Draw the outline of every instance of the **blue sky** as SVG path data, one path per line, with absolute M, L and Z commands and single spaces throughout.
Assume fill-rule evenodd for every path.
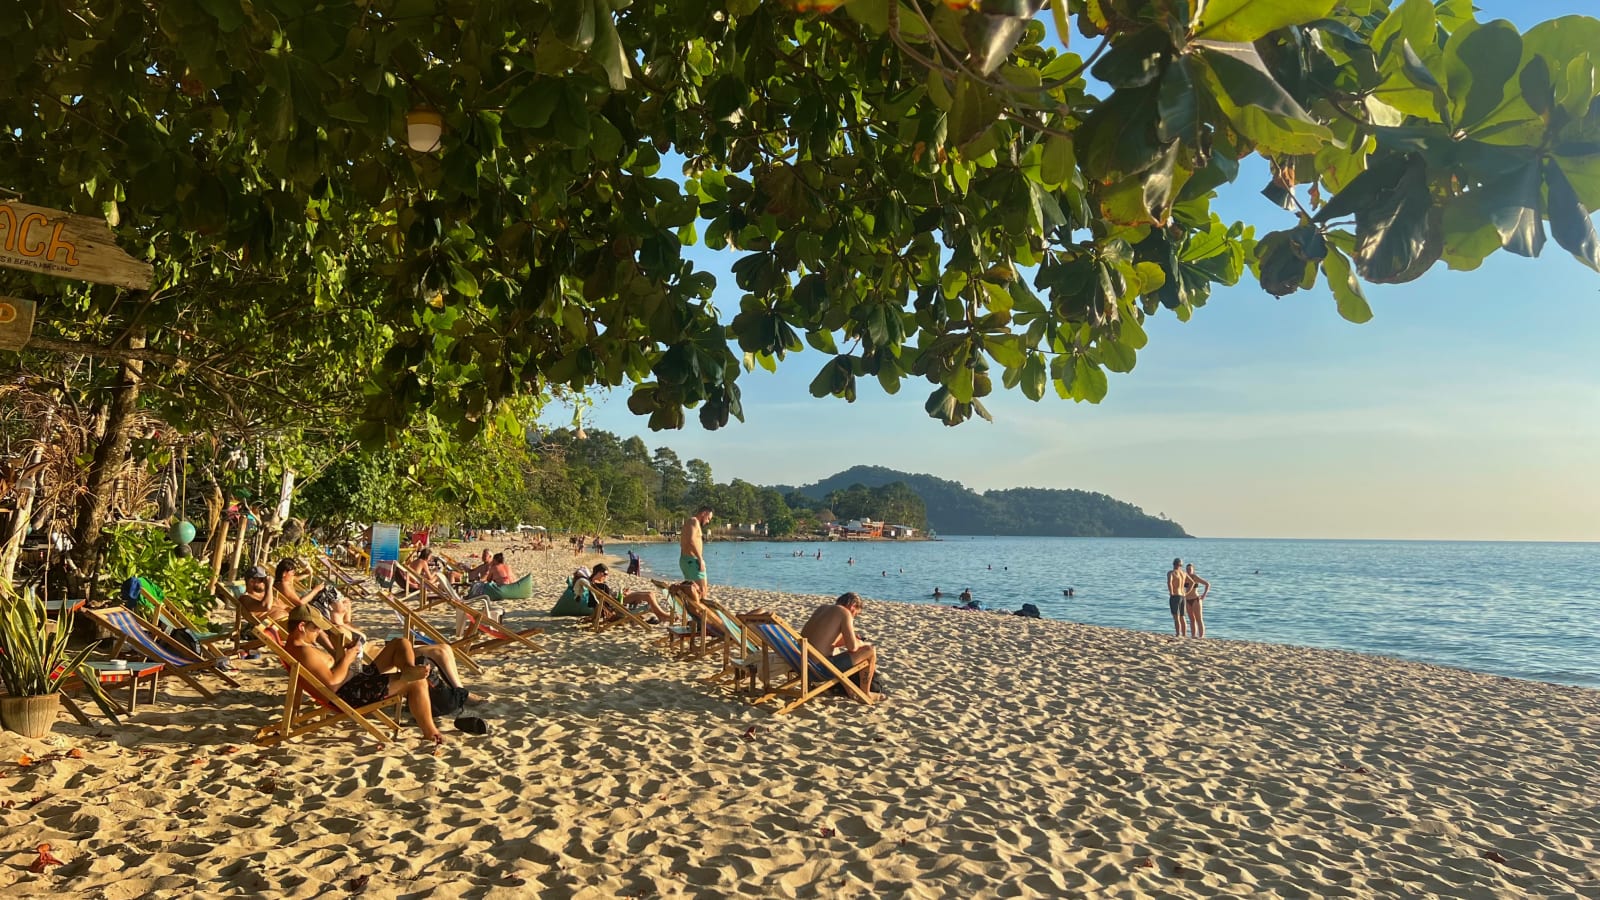
M 949 477 L 977 490 L 1021 486 L 1098 490 L 1174 518 L 1196 535 L 1226 537 L 1567 540 L 1600 541 L 1600 278 L 1550 243 L 1539 261 L 1497 254 L 1475 273 L 1452 273 L 1440 265 L 1411 285 L 1367 287 L 1376 318 L 1359 327 L 1340 320 L 1324 287 L 1275 300 L 1250 279 L 1217 293 L 1187 324 L 1164 312 L 1147 322 L 1150 341 L 1133 373 L 1111 376 L 1110 395 L 1098 406 L 998 391 L 987 404 L 997 420 L 948 428 L 925 415 L 921 405 L 932 385 L 908 381 L 896 397 L 865 384 L 857 403 L 811 398 L 806 386 L 827 358 L 812 350 L 790 356 L 774 375 L 758 369 L 741 377 L 747 421 L 710 433 L 694 424 L 680 432 L 653 433 L 625 409 L 626 390 L 597 395 L 585 422 L 708 461 L 718 481 L 804 484 L 860 463 Z M 1258 196 L 1263 177 L 1244 177 L 1224 194 L 1218 212 L 1272 231 L 1290 218 Z M 1479 0 L 1479 19 L 1509 18 L 1523 28 L 1556 15 L 1600 9 L 1578 0 L 1515 3 Z M 727 318 L 737 311 L 739 295 L 721 262 L 700 257 L 721 283 L 714 302 Z M 559 425 L 564 414 L 551 409 L 545 420 Z

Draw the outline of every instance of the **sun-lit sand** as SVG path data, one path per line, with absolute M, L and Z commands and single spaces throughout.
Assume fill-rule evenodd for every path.
M 510 603 L 510 623 L 546 626 L 548 653 L 487 655 L 474 713 L 489 720 L 490 735 L 475 738 L 442 723 L 450 742 L 433 756 L 408 724 L 401 741 L 382 747 L 344 727 L 263 751 L 250 738 L 279 711 L 285 678 L 275 662 L 239 662 L 245 688 L 204 703 L 174 679 L 163 680 L 161 700 L 120 727 L 81 728 L 64 716 L 47 740 L 0 735 L 0 847 L 6 896 L 151 896 L 585 897 L 1436 896 L 1600 896 L 1600 693 L 1337 652 L 1219 640 L 1180 641 L 1158 635 L 886 602 L 868 604 L 859 627 L 882 651 L 892 696 L 874 708 L 830 698 L 783 717 L 699 681 L 714 665 L 670 660 L 638 629 L 589 634 L 577 621 L 544 616 L 577 559 L 567 550 L 513 554 L 514 568 L 537 572 L 535 600 Z M 769 607 L 798 623 L 822 599 L 713 587 L 731 609 Z M 48 842 L 64 865 L 31 875 L 36 845 Z M 371 632 L 387 634 L 393 621 L 364 609 Z

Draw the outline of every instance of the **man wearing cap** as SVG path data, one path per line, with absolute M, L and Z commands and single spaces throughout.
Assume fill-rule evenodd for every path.
M 264 568 L 258 565 L 250 568 L 245 574 L 245 589 L 239 600 L 245 611 L 257 618 L 273 618 L 280 617 L 288 612 L 287 608 L 275 608 L 274 598 L 270 594 L 270 576 Z
M 323 683 L 334 688 L 339 697 L 353 707 L 360 708 L 393 696 L 404 694 L 411 714 L 426 738 L 440 745 L 444 737 L 434 723 L 427 681 L 428 668 L 417 665 L 413 649 L 408 639 L 400 638 L 390 640 L 371 663 L 360 663 L 363 642 L 350 642 L 338 658 L 319 644 L 323 629 L 319 623 L 321 617 L 307 605 L 298 605 L 288 613 L 289 638 L 286 648 L 291 655 Z

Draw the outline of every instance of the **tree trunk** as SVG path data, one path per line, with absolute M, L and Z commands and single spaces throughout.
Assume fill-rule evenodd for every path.
M 111 401 L 107 406 L 104 434 L 97 445 L 88 473 L 85 492 L 77 501 L 77 519 L 71 558 L 77 569 L 78 589 L 87 590 L 95 572 L 102 541 L 102 531 L 113 500 L 115 486 L 126 462 L 135 422 L 144 362 L 136 358 L 123 361 Z M 131 349 L 143 349 L 145 342 L 144 327 L 136 327 L 129 333 L 128 344 Z
M 24 476 L 16 487 L 16 509 L 0 543 L 0 582 L 12 583 L 21 547 L 31 524 L 35 499 L 39 492 L 44 472 L 40 470 Z M 20 470 L 25 471 L 38 465 L 42 458 L 42 446 L 36 446 L 25 458 Z M 56 412 L 53 406 L 46 418 L 40 434 L 40 441 L 48 440 L 55 418 Z

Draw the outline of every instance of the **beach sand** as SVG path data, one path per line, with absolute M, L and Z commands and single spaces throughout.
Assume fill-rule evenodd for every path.
M 880 647 L 892 696 L 874 707 L 828 698 L 782 718 L 699 680 L 714 664 L 669 660 L 642 630 L 617 629 L 597 635 L 545 615 L 577 559 L 565 550 L 513 553 L 514 569 L 536 571 L 535 600 L 510 603 L 509 623 L 546 626 L 548 652 L 491 654 L 473 688 L 489 697 L 467 711 L 488 719 L 491 734 L 474 738 L 442 723 L 450 742 L 434 756 L 410 727 L 383 749 L 345 726 L 265 750 L 250 737 L 279 712 L 286 678 L 277 663 L 239 662 L 244 688 L 205 703 L 175 679 L 164 679 L 161 700 L 121 726 L 80 727 L 64 716 L 46 740 L 0 734 L 0 886 L 8 896 L 74 895 L 118 898 L 200 895 L 423 897 L 701 897 L 1600 896 L 1600 693 L 1346 653 L 1222 640 L 1184 641 L 1152 634 L 886 602 L 867 604 L 858 628 Z M 713 595 L 735 610 L 768 607 L 799 625 L 820 599 L 713 586 Z M 65 864 L 34 875 L 26 867 L 44 841 Z M 360 610 L 377 635 L 392 629 L 375 610 Z

